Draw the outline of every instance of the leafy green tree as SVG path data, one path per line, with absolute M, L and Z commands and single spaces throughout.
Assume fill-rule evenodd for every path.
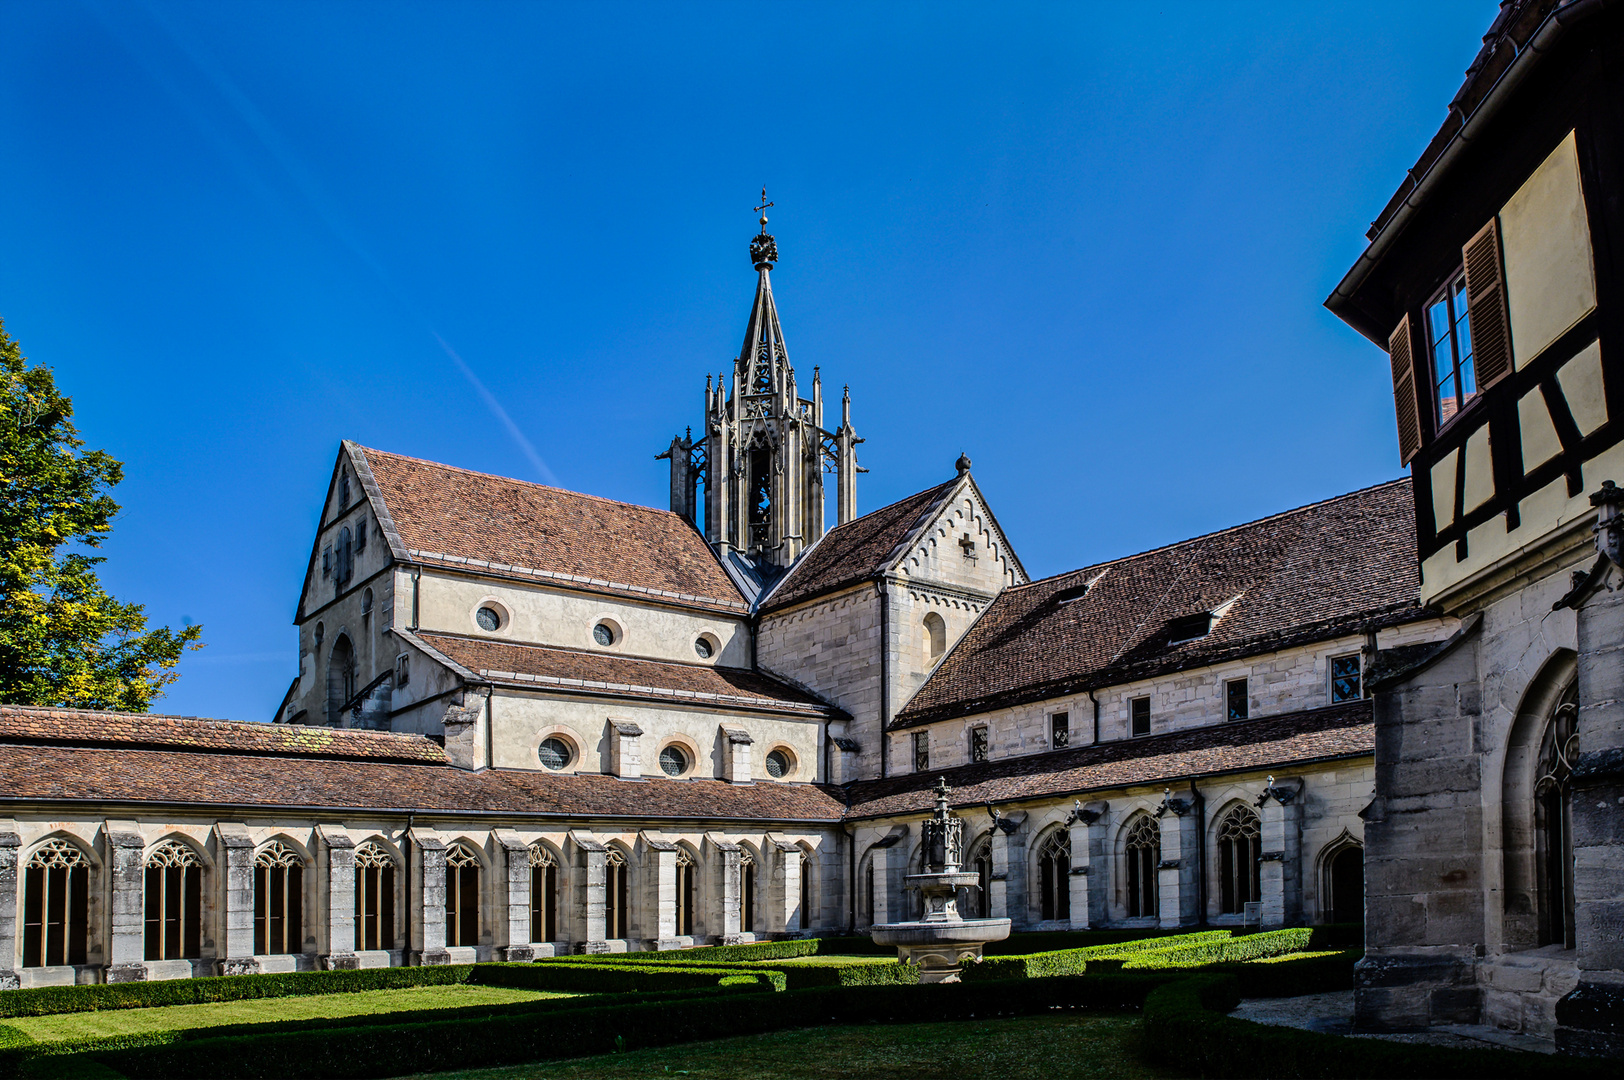
M 72 417 L 72 400 L 58 392 L 50 369 L 29 364 L 0 321 L 0 703 L 144 711 L 179 674 L 174 669 L 186 648 L 200 648 L 200 626 L 148 629 L 142 605 L 120 603 L 103 589 L 94 568 L 105 559 L 88 554 L 108 535 L 119 506 L 108 492 L 122 479 L 122 465 L 103 450 L 85 451 Z

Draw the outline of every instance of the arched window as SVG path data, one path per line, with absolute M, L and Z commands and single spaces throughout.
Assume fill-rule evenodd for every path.
M 815 914 L 813 903 L 814 892 L 812 884 L 813 862 L 811 855 L 804 848 L 799 854 L 799 910 L 800 916 L 799 929 L 808 929 L 813 925 Z
M 355 652 L 347 634 L 340 634 L 335 642 L 329 657 L 328 672 L 328 685 L 327 720 L 330 726 L 343 726 L 342 710 L 355 694 L 357 674 Z
M 355 888 L 355 947 L 357 951 L 391 949 L 395 942 L 395 866 L 393 858 L 378 844 L 367 840 L 355 848 L 356 877 Z
M 38 848 L 25 865 L 25 883 L 23 967 L 33 967 L 86 964 L 87 960 L 88 887 L 89 864 L 82 850 L 64 839 L 53 839 Z
M 628 867 L 624 854 L 617 849 L 611 848 L 605 856 L 605 916 L 606 938 L 611 939 L 623 939 L 628 936 L 629 918 L 629 892 Z
M 945 651 L 946 643 L 946 628 L 945 621 L 939 613 L 933 611 L 926 614 L 923 623 L 927 662 L 933 663 L 939 659 Z
M 144 941 L 144 958 L 150 961 L 200 957 L 201 953 L 201 904 L 202 864 L 195 851 L 183 843 L 171 840 L 160 844 L 148 855 L 145 866 Z
M 451 845 L 446 852 L 446 943 L 448 947 L 477 945 L 479 934 L 479 860 L 477 854 L 460 842 Z
M 872 925 L 874 920 L 876 879 L 874 863 L 872 857 L 865 861 L 862 876 L 862 885 L 860 895 L 861 910 L 860 914 L 862 922 L 866 925 Z
M 1134 820 L 1128 829 L 1126 847 L 1127 908 L 1129 917 L 1155 917 L 1159 910 L 1157 869 L 1161 859 L 1161 840 L 1159 826 L 1153 818 L 1142 814 Z
M 1056 828 L 1040 846 L 1038 858 L 1040 906 L 1041 920 L 1070 920 L 1069 872 L 1071 852 L 1069 831 Z
M 254 866 L 254 950 L 257 955 L 283 954 L 302 952 L 302 936 L 303 860 L 294 850 L 274 840 L 257 854 Z
M 531 846 L 528 851 L 529 864 L 531 868 L 531 940 L 549 942 L 556 940 L 557 859 L 544 845 L 538 843 Z
M 1242 914 L 1245 903 L 1259 901 L 1260 818 L 1248 806 L 1238 805 L 1222 818 L 1218 832 L 1218 857 L 1222 914 Z
M 1331 854 L 1324 862 L 1324 875 L 1327 900 L 1324 910 L 1329 921 L 1339 923 L 1355 923 L 1364 921 L 1364 893 L 1363 848 L 1356 843 L 1345 843 Z
M 1542 736 L 1536 772 L 1534 822 L 1539 912 L 1539 945 L 1558 944 L 1567 949 L 1575 948 L 1573 880 L 1573 848 L 1571 830 L 1571 773 L 1579 751 L 1577 730 L 1577 684 L 1566 689 Z
M 961 888 L 960 906 L 962 911 L 974 917 L 983 918 L 990 917 L 990 888 L 992 872 L 992 854 L 990 837 L 983 837 L 974 844 L 966 860 L 965 868 L 977 875 L 977 885 Z
M 696 860 L 690 852 L 683 848 L 679 848 L 675 862 L 675 890 L 676 898 L 675 931 L 678 935 L 691 936 L 693 932 L 693 917 L 694 913 Z
M 740 932 L 754 932 L 755 922 L 756 866 L 753 855 L 746 850 L 740 856 Z

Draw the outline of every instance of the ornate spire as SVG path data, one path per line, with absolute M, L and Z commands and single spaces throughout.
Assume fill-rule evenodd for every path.
M 772 207 L 774 203 L 767 200 L 765 187 L 762 188 L 761 204 L 753 209 L 760 214 L 760 233 L 751 241 L 750 248 L 751 261 L 757 270 L 770 270 L 778 260 L 775 238 L 766 232 L 768 218 L 765 212 L 767 208 Z

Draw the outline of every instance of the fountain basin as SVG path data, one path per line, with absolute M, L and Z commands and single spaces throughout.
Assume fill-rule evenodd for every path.
M 924 920 L 875 925 L 869 931 L 875 943 L 897 947 L 900 961 L 914 964 L 920 971 L 920 983 L 958 982 L 961 964 L 980 960 L 986 942 L 1002 940 L 1010 934 L 1011 919 Z

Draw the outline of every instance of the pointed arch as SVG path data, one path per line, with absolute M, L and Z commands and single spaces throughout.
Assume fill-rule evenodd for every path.
M 1123 899 L 1127 918 L 1155 917 L 1159 915 L 1159 884 L 1157 874 L 1161 858 L 1161 835 L 1159 822 L 1142 808 L 1126 817 L 1119 833 L 1122 873 L 1119 879 L 1123 884 Z
M 90 914 L 90 876 L 97 865 L 92 847 L 73 835 L 57 831 L 35 845 L 23 861 L 22 955 L 24 968 L 87 964 Z
M 1033 847 L 1035 876 L 1031 879 L 1037 883 L 1035 903 L 1037 917 L 1043 921 L 1070 921 L 1070 888 L 1071 846 L 1069 829 L 1058 823 L 1039 834 Z
M 1212 829 L 1216 855 L 1214 866 L 1218 881 L 1217 896 L 1220 914 L 1242 915 L 1246 904 L 1260 901 L 1261 819 L 1254 808 L 1242 800 L 1236 799 L 1222 806 L 1214 817 Z
M 470 947 L 478 944 L 480 933 L 481 880 L 485 860 L 479 846 L 465 839 L 458 839 L 447 845 L 445 852 L 445 893 L 446 943 L 448 947 Z
M 290 954 L 303 951 L 303 926 L 306 855 L 289 840 L 279 836 L 259 847 L 254 859 L 254 951 L 256 955 Z
M 1364 850 L 1362 840 L 1344 828 L 1337 837 L 1322 847 L 1315 861 L 1320 881 L 1320 911 L 1322 921 L 1333 923 L 1364 922 Z
M 1574 740 L 1571 728 L 1577 711 L 1577 654 L 1565 648 L 1554 651 L 1527 686 L 1508 734 L 1501 781 L 1502 840 L 1504 913 L 1502 931 L 1506 946 L 1513 950 L 1567 942 L 1572 938 L 1571 837 L 1567 829 L 1572 804 L 1566 781 L 1568 761 L 1565 752 Z
M 696 848 L 687 842 L 678 841 L 676 845 L 674 894 L 675 898 L 674 926 L 676 935 L 691 937 L 695 934 L 695 916 L 698 894 L 698 882 L 700 875 L 700 857 Z
M 978 918 L 991 918 L 990 906 L 992 871 L 992 830 L 986 830 L 979 834 L 966 846 L 964 869 L 977 874 L 977 885 L 960 888 L 958 899 L 960 910 Z
M 396 924 L 398 867 L 401 863 L 401 854 L 392 843 L 380 836 L 373 836 L 356 845 L 354 851 L 355 873 L 355 948 L 357 952 L 393 949 L 398 933 Z
M 799 862 L 798 928 L 804 930 L 812 928 L 817 922 L 817 901 L 818 895 L 816 875 L 818 868 L 815 850 L 811 844 L 803 840 L 797 842 L 794 856 Z
M 749 841 L 740 841 L 739 929 L 741 933 L 755 933 L 759 910 L 759 877 L 763 864 L 761 849 Z
M 633 853 L 631 847 L 618 839 L 607 842 L 605 857 L 605 936 L 609 939 L 629 939 L 632 933 L 633 919 L 632 901 L 634 894 L 631 883 Z
M 194 959 L 201 956 L 203 879 L 206 867 L 203 853 L 191 838 L 179 833 L 168 835 L 148 849 L 144 862 L 144 956 L 145 960 Z
M 357 689 L 357 655 L 347 631 L 340 630 L 335 636 L 328 654 L 326 709 L 328 726 L 343 727 L 343 707 L 354 697 Z

